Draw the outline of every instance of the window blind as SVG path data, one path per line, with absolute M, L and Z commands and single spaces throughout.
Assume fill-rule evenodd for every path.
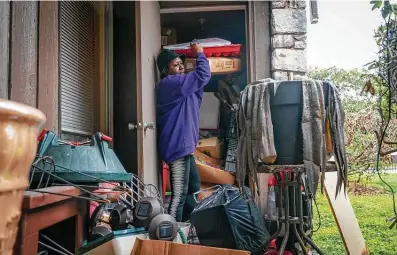
M 61 131 L 67 133 L 85 135 L 90 135 L 97 131 L 99 127 L 99 121 L 97 112 L 99 110 L 96 104 L 95 91 L 99 85 L 99 16 L 95 2 L 63 1 L 60 4 L 60 97 Z

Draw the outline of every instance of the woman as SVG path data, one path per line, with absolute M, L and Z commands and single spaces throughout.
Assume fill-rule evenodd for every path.
M 195 161 L 193 154 L 198 142 L 199 134 L 199 112 L 202 101 L 203 89 L 208 83 L 211 77 L 210 68 L 208 60 L 203 53 L 202 47 L 198 44 L 192 43 L 190 47 L 193 53 L 196 57 L 196 70 L 185 74 L 184 63 L 185 59 L 185 55 L 178 55 L 173 51 L 167 50 L 163 50 L 157 58 L 157 65 L 161 74 L 161 81 L 156 85 L 159 138 L 159 151 L 161 159 L 167 163 L 170 169 L 172 195 L 168 213 L 173 216 L 179 222 L 184 222 L 189 220 L 196 203 L 193 194 L 200 189 L 200 178 L 197 171 Z

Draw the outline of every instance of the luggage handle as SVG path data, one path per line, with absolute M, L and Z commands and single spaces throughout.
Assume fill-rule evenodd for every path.
M 67 141 L 59 140 L 59 144 L 62 145 L 78 146 L 87 145 L 85 144 L 89 144 L 91 143 L 90 139 L 89 141 L 79 142 L 75 142 Z
M 215 188 L 217 188 L 217 189 L 221 188 L 221 185 L 214 185 L 214 186 L 203 189 L 198 191 L 194 193 L 193 192 L 193 196 L 196 202 L 198 202 L 197 199 L 197 198 L 199 194 L 209 190 L 211 190 Z
M 39 142 L 43 139 L 47 132 L 47 129 L 43 129 L 40 133 L 37 139 L 38 143 Z
M 103 135 L 102 133 L 101 138 L 101 139 L 108 142 L 108 143 L 112 142 L 113 139 L 110 137 L 106 135 Z
M 82 142 L 73 142 L 69 141 L 59 140 L 60 145 L 80 146 L 84 145 L 91 144 L 92 139 Z M 112 142 L 113 139 L 110 137 L 102 133 L 99 133 L 100 140 L 106 141 L 108 143 Z

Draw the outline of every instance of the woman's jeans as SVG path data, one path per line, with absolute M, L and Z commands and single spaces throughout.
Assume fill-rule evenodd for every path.
M 170 203 L 168 211 L 169 211 L 169 214 L 175 218 L 177 222 L 185 222 L 190 220 L 190 216 L 196 204 L 196 201 L 193 194 L 200 190 L 200 178 L 197 169 L 194 156 L 192 155 L 188 155 L 173 162 L 169 164 L 170 172 L 172 194 Z

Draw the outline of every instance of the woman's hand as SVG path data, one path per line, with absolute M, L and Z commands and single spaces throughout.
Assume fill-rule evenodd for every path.
M 194 56 L 195 56 L 199 53 L 202 53 L 203 51 L 203 50 L 202 46 L 198 43 L 193 42 L 193 43 L 190 44 L 191 49 Z

